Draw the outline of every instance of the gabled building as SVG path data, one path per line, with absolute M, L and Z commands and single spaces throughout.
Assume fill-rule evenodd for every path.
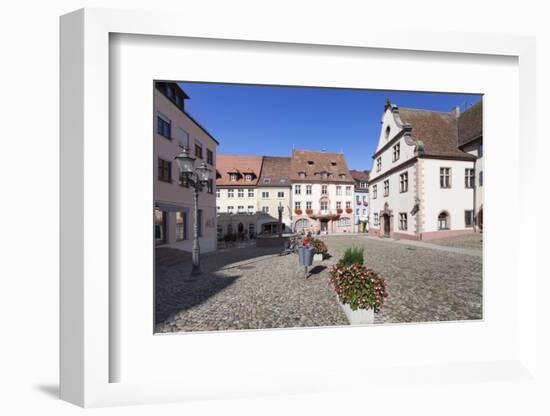
M 301 231 L 327 234 L 353 231 L 353 225 L 354 181 L 349 171 L 343 154 L 335 153 L 304 150 L 293 150 L 290 165 L 290 178 L 292 182 L 292 231 L 302 232 Z
M 278 225 L 279 207 L 282 207 L 282 231 L 287 232 L 291 226 L 291 192 L 290 169 L 291 158 L 285 157 L 263 156 L 263 161 L 261 173 L 258 183 L 258 208 L 263 215 L 258 218 L 257 226 L 261 233 L 276 233 L 278 230 Z
M 184 148 L 188 148 L 197 159 L 196 166 L 204 161 L 214 172 L 216 164 L 216 152 L 218 141 L 201 125 L 185 111 L 185 101 L 190 98 L 175 82 L 156 82 L 154 92 L 154 105 L 155 127 L 153 141 L 155 178 L 154 185 L 154 236 L 157 247 L 163 245 L 187 251 L 192 250 L 194 216 L 193 218 L 193 190 L 182 185 L 178 168 L 174 159 Z M 215 205 L 215 188 L 212 180 L 199 196 L 199 240 L 202 252 L 216 250 Z
M 355 182 L 354 191 L 354 221 L 355 231 L 361 233 L 368 231 L 368 189 L 369 171 L 365 170 L 364 171 L 350 170 L 350 174 Z
M 476 209 L 476 166 L 478 162 L 477 150 L 463 150 L 482 142 L 481 121 L 482 104 L 461 114 L 457 109 L 450 112 L 440 112 L 417 109 L 401 109 L 387 101 L 385 105 L 378 145 L 373 156 L 373 166 L 369 181 L 369 234 L 373 235 L 413 239 L 431 239 L 473 232 Z M 469 111 L 478 112 L 476 117 Z M 474 133 L 466 135 L 465 130 Z
M 482 114 L 483 110 L 482 101 L 479 101 L 464 111 L 460 116 L 458 120 L 458 145 L 459 149 L 471 155 L 475 156 L 474 169 L 474 227 L 477 231 L 481 231 L 483 227 L 483 171 L 484 167 L 483 162 L 483 145 L 482 122 Z
M 261 174 L 263 158 L 259 156 L 250 156 L 218 154 L 217 161 L 216 184 L 217 239 L 220 239 L 227 235 L 235 234 L 243 238 L 250 238 L 255 236 L 257 232 L 256 224 L 258 209 L 258 192 L 257 185 Z

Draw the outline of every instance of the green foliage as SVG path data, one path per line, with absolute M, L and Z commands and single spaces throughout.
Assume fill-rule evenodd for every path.
M 342 258 L 340 259 L 339 264 L 343 266 L 349 266 L 354 264 L 358 264 L 360 265 L 364 264 L 364 247 L 351 247 L 346 249 Z

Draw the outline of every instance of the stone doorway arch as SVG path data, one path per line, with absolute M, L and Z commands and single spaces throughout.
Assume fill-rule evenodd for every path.
M 380 213 L 379 217 L 381 222 L 380 227 L 380 237 L 391 237 L 393 234 L 393 210 L 389 209 L 387 201 L 384 205 L 384 209 Z

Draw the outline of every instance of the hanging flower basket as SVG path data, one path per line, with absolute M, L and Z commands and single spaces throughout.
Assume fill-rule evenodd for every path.
M 296 210 L 295 208 L 295 213 L 296 215 L 300 215 L 302 214 L 302 210 L 298 208 Z
M 337 212 L 338 214 L 342 214 L 343 213 L 343 209 L 341 208 L 337 208 Z
M 351 214 L 353 211 L 353 209 L 351 208 L 346 208 L 346 212 L 347 214 Z

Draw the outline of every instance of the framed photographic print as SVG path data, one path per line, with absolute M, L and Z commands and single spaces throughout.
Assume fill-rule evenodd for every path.
M 524 213 L 532 195 L 527 173 L 535 147 L 517 144 L 533 141 L 534 112 L 525 111 L 534 97 L 534 41 L 530 38 L 475 34 L 431 34 L 369 29 L 362 33 L 280 30 L 274 24 L 236 35 L 230 25 L 201 25 L 201 18 L 182 27 L 178 15 L 85 9 L 61 18 L 61 206 L 61 397 L 82 407 L 286 394 L 368 390 L 383 395 L 389 384 L 401 391 L 419 383 L 429 389 L 433 383 L 534 382 L 536 338 L 534 293 L 536 286 L 534 254 L 527 244 L 535 232 L 526 214 L 510 225 L 510 212 Z M 513 240 L 506 237 L 515 229 L 521 230 Z

